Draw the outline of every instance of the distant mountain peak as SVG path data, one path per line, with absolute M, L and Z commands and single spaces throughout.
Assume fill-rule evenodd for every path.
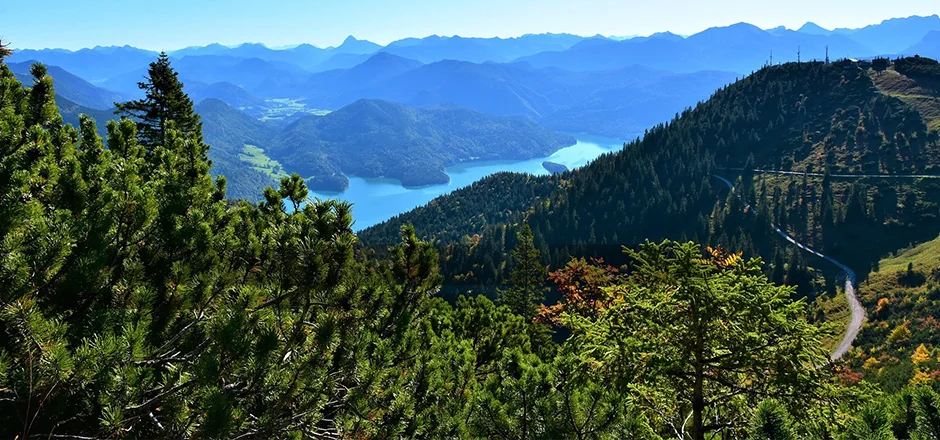
M 798 32 L 816 35 L 828 35 L 833 32 L 820 26 L 813 22 L 807 22 L 796 31 Z
M 931 20 L 940 21 L 940 16 L 936 14 L 924 16 L 916 15 L 905 17 L 899 17 L 882 20 L 881 24 L 887 23 L 908 21 L 912 20 L 929 21 Z
M 749 30 L 753 30 L 762 31 L 762 29 L 752 24 L 745 22 L 740 22 L 727 26 L 727 28 L 732 29 Z
M 253 47 L 258 48 L 265 48 L 266 50 L 267 46 L 263 43 L 257 42 L 254 43 L 248 42 L 239 45 L 235 48 L 249 48 Z
M 349 35 L 340 46 L 334 48 L 344 52 L 361 54 L 365 54 L 374 52 L 381 48 L 378 44 L 365 40 L 358 39 L 352 35 Z
M 419 62 L 385 51 L 379 51 L 368 58 L 363 64 L 367 63 L 384 62 L 392 60 L 398 61 L 403 60 L 421 64 Z
M 740 22 L 726 26 L 718 26 L 709 28 L 688 38 L 692 40 L 707 41 L 716 38 L 743 38 L 765 36 L 769 35 L 768 32 L 752 24 L 744 22 Z
M 663 38 L 678 39 L 682 39 L 683 37 L 679 35 L 669 31 L 665 31 L 663 32 L 658 32 L 651 35 L 650 36 L 650 37 Z

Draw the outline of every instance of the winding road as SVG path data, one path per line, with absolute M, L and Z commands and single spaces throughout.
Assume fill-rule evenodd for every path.
M 838 360 L 849 351 L 865 320 L 866 314 L 865 310 L 859 301 L 856 294 L 856 274 L 852 269 L 832 258 L 819 252 L 812 248 L 801 243 L 774 224 L 771 224 L 777 234 L 800 249 L 825 260 L 840 268 L 846 274 L 845 289 L 845 294 L 851 309 L 851 319 L 841 343 L 831 355 L 831 360 Z M 734 186 L 732 182 L 725 178 L 714 174 L 713 177 L 722 181 L 728 186 L 733 194 Z M 739 196 L 746 208 L 750 210 L 750 204 Z M 783 174 L 804 174 L 793 172 L 776 172 Z M 851 177 L 875 177 L 854 175 Z M 896 177 L 916 177 L 914 176 L 892 176 Z M 915 176 L 919 178 L 928 176 Z
M 863 178 L 884 179 L 940 179 L 940 175 L 926 174 L 830 174 L 830 177 L 835 178 L 859 179 Z M 817 177 L 824 177 L 825 173 L 794 171 L 772 170 L 755 169 L 751 172 L 758 174 L 770 174 L 789 175 Z M 719 168 L 731 171 L 743 171 L 745 168 Z

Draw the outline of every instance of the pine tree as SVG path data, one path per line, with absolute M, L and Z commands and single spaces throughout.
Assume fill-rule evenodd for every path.
M 925 387 L 916 390 L 913 397 L 916 414 L 916 431 L 923 439 L 936 439 L 940 438 L 940 399 L 937 394 L 931 388 Z
M 198 115 L 194 113 L 192 101 L 183 90 L 183 85 L 178 78 L 178 74 L 172 67 L 166 52 L 160 54 L 158 59 L 150 64 L 146 81 L 138 83 L 138 87 L 145 92 L 145 98 L 124 103 L 116 103 L 116 114 L 128 117 L 136 122 L 140 143 L 150 149 L 167 143 L 168 125 L 170 121 L 175 121 L 175 127 L 185 137 L 196 135 L 201 143 L 201 123 Z
M 849 423 L 843 438 L 850 440 L 896 440 L 891 429 L 891 424 L 884 407 L 875 403 L 871 403 L 862 408 L 853 420 Z
M 792 440 L 796 438 L 793 432 L 793 429 L 789 414 L 785 408 L 777 402 L 772 400 L 765 400 L 759 404 L 751 421 L 748 440 Z
M 289 199 L 291 202 L 295 211 L 299 210 L 301 204 L 306 201 L 309 193 L 308 188 L 298 173 L 293 173 L 288 177 L 283 177 L 280 183 L 279 195 L 283 198 Z
M 543 301 L 546 288 L 545 283 L 548 276 L 546 268 L 541 264 L 539 251 L 535 245 L 532 230 L 528 224 L 524 224 L 521 230 L 517 235 L 518 242 L 512 252 L 514 266 L 510 274 L 511 288 L 500 292 L 500 303 L 507 306 L 515 313 L 529 320 L 535 317 L 538 305 Z

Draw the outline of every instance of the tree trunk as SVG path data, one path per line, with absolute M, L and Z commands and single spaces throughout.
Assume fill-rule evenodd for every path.
M 692 322 L 695 327 L 694 364 L 694 376 L 695 380 L 694 385 L 692 402 L 693 420 L 693 440 L 705 440 L 704 423 L 704 409 L 705 405 L 704 396 L 704 364 L 705 360 L 704 355 L 704 339 L 703 332 L 697 305 L 697 301 L 693 300 L 693 306 L 692 310 L 693 316 Z
M 704 440 L 705 438 L 703 413 L 704 409 L 703 380 L 702 367 L 700 362 L 696 361 L 695 371 L 696 369 L 695 377 L 694 392 L 692 401 L 693 421 L 693 440 Z

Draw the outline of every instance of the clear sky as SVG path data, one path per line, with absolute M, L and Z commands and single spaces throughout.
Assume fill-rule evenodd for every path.
M 173 49 L 216 42 L 229 45 L 245 42 L 261 42 L 273 47 L 307 42 L 320 46 L 337 45 L 349 34 L 383 44 L 403 37 L 432 35 L 493 36 L 510 37 L 528 33 L 565 32 L 583 35 L 643 35 L 666 30 L 682 34 L 691 34 L 709 27 L 726 25 L 744 21 L 765 28 L 783 25 L 794 29 L 809 20 L 825 27 L 859 27 L 889 18 L 940 13 L 940 1 L 936 0 L 624 0 L 207 0 L 0 0 L 0 38 L 18 48 L 58 47 L 72 49 L 102 45 L 131 45 L 149 49 Z

